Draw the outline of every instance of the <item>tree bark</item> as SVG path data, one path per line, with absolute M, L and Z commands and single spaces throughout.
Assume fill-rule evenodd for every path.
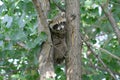
M 45 80 L 49 78 L 55 79 L 55 74 L 53 64 L 53 58 L 52 54 L 53 52 L 53 48 L 51 47 L 52 45 L 51 35 L 49 29 L 47 21 L 47 17 L 49 6 L 49 1 L 47 0 L 32 0 L 35 6 L 38 13 L 38 24 L 39 22 L 38 29 L 39 33 L 41 32 L 45 32 L 48 36 L 48 38 L 46 42 L 42 45 L 42 49 L 39 56 L 39 65 L 40 79 L 38 80 Z
M 79 33 L 80 29 L 80 1 L 78 0 L 66 0 L 66 11 L 67 27 L 67 39 L 68 51 L 66 55 L 66 72 L 67 80 L 81 80 L 81 71 L 82 73 L 81 68 L 81 53 L 82 41 L 80 37 L 80 31 Z

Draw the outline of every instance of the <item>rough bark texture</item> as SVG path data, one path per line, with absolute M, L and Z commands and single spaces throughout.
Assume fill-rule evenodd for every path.
M 42 49 L 39 56 L 39 65 L 40 79 L 38 80 L 47 80 L 45 79 L 50 78 L 54 79 L 55 77 L 54 69 L 53 64 L 53 60 L 51 52 L 52 54 L 53 52 L 53 48 L 51 46 L 52 44 L 51 37 L 49 29 L 47 22 L 47 16 L 46 16 L 48 12 L 49 7 L 49 1 L 47 0 L 33 0 L 33 2 L 35 6 L 38 13 L 38 24 L 39 22 L 38 28 L 39 32 L 43 32 L 42 31 L 46 33 L 48 36 L 48 38 L 46 42 L 42 45 Z M 46 6 L 47 4 L 48 6 Z
M 67 39 L 68 51 L 66 57 L 66 72 L 67 80 L 81 80 L 81 71 L 82 73 L 81 68 L 81 52 L 82 40 L 81 40 L 79 31 L 80 29 L 80 1 L 78 0 L 66 0 L 66 11 L 67 27 Z

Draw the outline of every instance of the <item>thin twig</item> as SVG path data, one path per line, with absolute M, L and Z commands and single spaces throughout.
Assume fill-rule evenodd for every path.
M 104 5 L 100 4 L 101 8 L 102 8 L 105 14 L 105 15 L 108 19 L 113 28 L 113 29 L 118 39 L 118 41 L 120 45 L 120 29 L 118 28 L 118 26 L 111 12 L 110 12 L 110 10 L 108 10 L 108 8 L 106 8 L 106 6 L 104 6 Z M 108 7 L 108 6 L 107 7 Z
M 48 27 L 46 23 L 48 22 L 46 20 L 48 19 L 45 19 L 46 17 L 42 9 L 41 4 L 39 1 L 40 0 L 32 0 L 35 6 L 38 13 L 38 15 L 40 19 L 42 25 L 46 28 Z
M 107 66 L 99 56 L 100 55 L 95 54 L 97 53 L 92 49 L 91 43 L 90 45 L 86 40 L 85 42 L 84 38 L 82 34 L 81 37 L 82 39 L 90 50 L 99 61 L 103 66 L 109 73 L 115 80 L 117 79 L 115 75 L 113 73 Z
M 60 10 L 63 12 L 65 12 L 65 8 L 64 10 L 55 0 L 53 0 L 54 3 L 59 9 Z
M 117 56 L 113 54 L 107 50 L 103 49 L 104 48 L 100 48 L 99 47 L 100 51 L 102 51 L 114 58 L 120 61 L 120 58 Z

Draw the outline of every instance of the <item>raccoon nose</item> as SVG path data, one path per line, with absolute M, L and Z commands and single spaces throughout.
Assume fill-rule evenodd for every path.
M 61 28 L 64 29 L 64 25 L 61 25 Z
M 64 29 L 64 25 L 59 25 L 57 28 L 57 30 L 63 30 Z
M 57 30 L 61 30 L 61 26 L 60 25 L 57 29 Z

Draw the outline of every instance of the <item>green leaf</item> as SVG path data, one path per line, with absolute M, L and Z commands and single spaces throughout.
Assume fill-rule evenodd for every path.
M 0 80 L 3 80 L 3 76 L 0 76 Z
M 41 32 L 39 36 L 38 34 L 38 37 L 35 39 L 27 42 L 26 46 L 28 47 L 26 48 L 32 49 L 30 48 L 35 48 L 37 44 L 38 45 L 42 45 L 42 44 L 45 40 L 46 42 L 47 36 L 45 32 Z
M 85 7 L 90 8 L 90 7 L 93 3 L 92 0 L 86 0 L 85 3 Z
M 98 73 L 100 74 L 95 74 L 92 76 L 93 80 L 101 80 L 106 77 L 105 76 L 103 73 Z
M 86 75 L 82 75 L 82 79 L 85 80 L 90 80 L 90 78 Z
M 25 14 L 24 11 L 22 15 L 19 19 L 18 25 L 19 23 L 20 28 L 23 28 L 24 27 L 26 23 L 24 19 L 25 18 Z
M 43 40 L 41 41 L 46 41 L 47 39 L 47 34 L 44 32 L 40 32 L 42 33 L 38 36 Z
M 10 76 L 14 79 L 19 79 L 20 75 L 18 74 Z
M 4 44 L 3 40 L 0 40 L 0 47 L 4 45 Z
M 16 41 L 21 40 L 21 41 L 26 39 L 26 34 L 22 31 L 24 30 L 18 29 L 15 31 L 11 32 L 10 36 L 9 34 L 11 40 L 12 40 Z
M 3 25 L 4 24 L 6 23 L 6 27 L 9 28 L 11 27 L 13 20 L 13 18 L 11 16 L 5 15 L 2 21 Z

